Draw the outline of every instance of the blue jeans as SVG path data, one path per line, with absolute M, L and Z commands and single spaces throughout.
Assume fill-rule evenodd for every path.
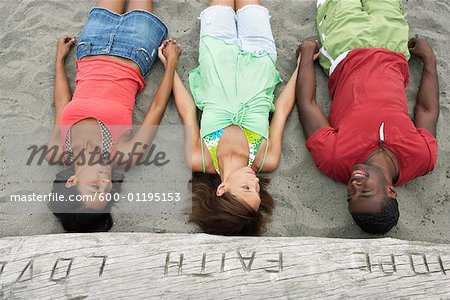
M 108 55 L 117 56 L 132 60 L 139 65 L 142 75 L 146 76 L 158 57 L 158 48 L 161 44 L 168 34 L 168 28 L 158 17 L 146 11 L 140 10 L 135 10 L 127 12 L 121 15 L 103 8 L 93 8 L 90 12 L 87 20 L 78 39 L 77 52 L 77 58 L 81 59 L 86 56 L 93 55 Z

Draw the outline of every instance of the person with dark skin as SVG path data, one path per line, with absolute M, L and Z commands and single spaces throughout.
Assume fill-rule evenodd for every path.
M 319 1 L 317 21 L 321 41 L 305 41 L 299 45 L 297 52 L 300 57 L 296 94 L 299 116 L 308 148 L 318 168 L 326 175 L 347 185 L 348 208 L 355 221 L 364 231 L 375 234 L 384 234 L 396 225 L 399 217 L 397 193 L 394 187 L 432 171 L 437 159 L 436 126 L 439 114 L 439 89 L 435 55 L 429 43 L 424 39 L 416 37 L 407 41 L 408 31 L 406 20 L 397 0 L 370 1 L 347 1 L 347 7 L 335 5 L 336 0 Z M 414 110 L 414 121 L 409 119 L 405 92 L 409 77 L 407 61 L 410 53 L 420 58 L 423 64 L 422 76 Z M 316 84 L 314 61 L 319 58 L 324 71 L 330 73 L 329 87 L 332 105 L 329 117 L 325 116 L 316 99 Z M 392 14 L 392 27 L 388 20 L 383 21 L 383 27 L 375 22 L 371 25 L 357 24 L 361 19 L 370 20 L 376 14 Z M 397 40 L 382 41 L 393 30 L 391 38 L 399 35 Z M 346 36 L 336 37 L 345 27 Z M 365 40 L 367 33 L 371 33 L 370 41 Z M 345 20 L 339 16 L 351 16 Z M 357 17 L 351 18 L 353 11 Z

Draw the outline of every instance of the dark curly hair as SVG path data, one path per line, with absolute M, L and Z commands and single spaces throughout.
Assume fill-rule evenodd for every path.
M 397 199 L 386 196 L 381 207 L 379 212 L 375 214 L 359 213 L 353 213 L 352 216 L 357 225 L 364 231 L 368 233 L 375 234 L 384 234 L 388 232 L 397 224 L 399 217 L 399 212 Z
M 219 197 L 216 195 L 216 191 L 221 182 L 220 176 L 200 173 L 193 173 L 192 184 L 192 212 L 188 221 L 197 224 L 205 233 L 229 236 L 235 235 L 250 236 L 258 236 L 265 232 L 265 225 L 269 220 L 274 208 L 274 200 L 267 191 L 267 187 L 269 183 L 270 179 L 259 177 L 261 203 L 258 211 L 256 211 L 230 193 L 226 193 Z
M 114 201 L 109 201 L 103 210 L 95 210 L 89 209 L 83 206 L 82 202 L 78 201 L 55 201 L 53 202 L 49 202 L 49 208 L 57 218 L 66 232 L 77 232 L 81 233 L 92 232 L 105 232 L 110 230 L 113 225 L 113 220 L 110 211 Z M 53 183 L 52 192 L 59 195 L 63 195 L 65 199 L 69 199 L 69 196 L 80 194 L 76 186 L 67 188 L 65 185 L 67 181 L 75 172 L 73 167 L 71 167 L 58 173 Z M 124 179 L 124 175 L 113 169 L 111 176 L 112 176 L 112 188 L 109 193 L 113 195 L 119 193 L 121 189 L 121 185 Z

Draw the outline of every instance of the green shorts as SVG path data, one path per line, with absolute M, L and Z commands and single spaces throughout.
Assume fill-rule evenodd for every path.
M 318 6 L 316 19 L 320 42 L 322 46 L 320 58 L 320 64 L 328 75 L 331 67 L 336 65 L 342 57 L 342 54 L 354 49 L 361 48 L 382 48 L 401 53 L 409 60 L 410 56 L 408 45 L 409 28 L 405 16 L 402 0 L 325 0 Z

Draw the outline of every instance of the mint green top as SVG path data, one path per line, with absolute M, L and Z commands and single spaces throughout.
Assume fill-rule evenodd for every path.
M 221 40 L 209 36 L 201 37 L 200 44 L 199 66 L 190 72 L 189 76 L 190 88 L 197 107 L 203 111 L 201 122 L 201 134 L 202 138 L 209 134 L 232 125 L 237 125 L 252 131 L 267 139 L 269 134 L 269 113 L 274 111 L 273 99 L 276 85 L 282 81 L 273 61 L 268 55 L 260 56 L 249 52 L 241 51 L 237 44 L 228 44 Z

